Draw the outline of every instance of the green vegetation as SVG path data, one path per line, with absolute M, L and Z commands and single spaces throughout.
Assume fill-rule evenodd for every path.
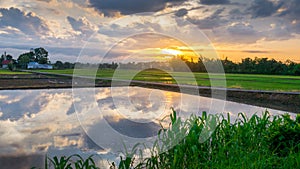
M 187 77 L 185 72 L 172 72 L 169 74 L 163 71 L 155 69 L 147 69 L 134 76 L 134 80 L 149 81 L 153 82 L 170 83 L 176 83 L 176 79 L 181 84 L 186 84 L 204 86 L 210 86 L 212 80 L 215 85 L 226 80 L 226 87 L 221 83 L 215 87 L 242 88 L 243 89 L 263 90 L 286 91 L 300 91 L 300 76 L 276 75 L 240 74 L 225 74 L 226 79 L 223 79 L 224 75 L 217 74 L 197 73 L 193 73 L 194 77 Z M 115 70 L 111 69 L 99 69 L 96 76 L 99 78 L 110 78 L 114 76 L 115 79 L 131 80 L 131 75 L 138 72 L 134 70 L 118 70 L 118 74 L 114 75 Z M 73 69 L 66 69 L 62 70 L 39 70 L 37 71 L 63 74 L 73 74 Z M 81 69 L 77 71 L 77 75 L 92 76 L 90 69 Z M 194 83 L 196 80 L 197 84 Z
M 127 169 L 131 168 L 140 169 L 144 168 L 155 169 L 164 168 L 168 169 L 189 168 L 254 168 L 300 168 L 300 114 L 294 120 L 287 114 L 279 116 L 272 116 L 267 112 L 263 113 L 262 116 L 254 115 L 248 119 L 243 113 L 239 113 L 236 121 L 232 122 L 229 115 L 225 117 L 222 115 L 207 115 L 204 111 L 201 116 L 193 115 L 185 121 L 178 117 L 173 109 L 173 113 L 169 116 L 171 121 L 168 128 L 161 128 L 158 134 L 159 136 L 153 147 L 150 150 L 150 157 L 143 158 L 143 153 L 137 154 L 138 150 L 139 144 L 134 147 L 131 152 L 126 152 L 125 157 L 121 157 L 121 162 L 117 165 L 112 161 L 110 169 Z M 58 169 L 71 169 L 72 165 L 76 167 L 76 163 L 80 163 L 82 168 L 94 168 L 95 164 L 91 157 L 86 160 L 80 159 L 72 164 L 69 161 L 72 156 L 67 158 L 63 156 L 60 160 L 56 157 L 50 162 Z M 186 137 L 182 139 L 182 134 L 186 134 Z M 209 137 L 210 130 L 214 130 Z
M 75 154 L 69 157 L 63 156 L 59 158 L 57 156 L 53 157 L 53 159 L 46 157 L 45 162 L 45 167 L 44 169 L 54 168 L 55 169 L 94 169 L 98 169 L 98 167 L 96 167 L 96 165 L 92 157 L 93 156 L 90 156 L 86 159 L 84 161 L 84 158 L 77 154 Z M 31 169 L 37 169 L 36 167 L 32 167 Z
M 232 123 L 230 117 L 207 115 L 204 111 L 201 117 L 191 116 L 188 120 L 184 122 L 179 118 L 176 117 L 176 113 L 174 110 L 171 116 L 171 124 L 169 128 L 161 130 L 166 132 L 159 139 L 162 145 L 155 144 L 151 150 L 151 157 L 143 159 L 139 161 L 124 161 L 128 158 L 134 159 L 133 156 L 126 157 L 122 162 L 134 168 L 168 168 L 172 169 L 183 168 L 257 168 L 300 168 L 300 115 L 294 120 L 287 114 L 280 116 L 271 116 L 267 111 L 260 117 L 254 114 L 249 120 L 244 114 L 240 113 L 238 119 Z M 206 128 L 213 126 L 208 124 L 217 124 L 216 128 L 209 139 L 202 139 L 208 135 L 203 134 Z M 175 143 L 178 139 L 181 133 L 187 133 L 186 137 L 177 144 Z M 169 150 L 162 152 L 162 147 L 167 147 L 172 145 L 176 145 Z M 118 168 L 130 168 L 122 166 Z M 187 132 L 187 127 L 190 130 Z
M 0 75 L 12 75 L 25 74 L 29 74 L 31 73 L 24 72 L 12 71 L 8 69 L 0 69 Z
M 48 55 L 48 51 L 45 49 L 41 47 L 39 48 L 31 49 L 30 52 L 27 52 L 20 55 L 17 60 L 17 67 L 19 68 L 26 69 L 29 62 L 37 62 L 41 64 L 45 64 L 50 63 L 49 60 Z
M 195 62 L 187 59 L 183 56 L 178 56 L 170 60 L 170 64 L 173 69 L 179 71 L 183 70 L 181 66 L 180 60 L 188 66 L 191 71 L 196 72 L 207 72 L 207 68 L 210 68 L 210 71 L 215 72 L 220 72 L 221 65 L 223 66 L 222 69 L 227 73 L 235 73 L 256 74 L 260 74 L 281 75 L 300 75 L 300 64 L 287 60 L 284 62 L 278 61 L 274 59 L 262 58 L 257 58 L 253 59 L 249 58 L 242 59 L 242 62 L 236 63 L 226 58 L 224 60 L 214 59 L 209 59 L 204 57 L 200 58 Z

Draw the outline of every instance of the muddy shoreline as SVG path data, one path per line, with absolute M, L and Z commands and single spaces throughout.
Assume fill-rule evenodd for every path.
M 0 90 L 6 90 L 29 89 L 48 89 L 63 88 L 96 87 L 110 87 L 111 85 L 110 80 L 103 80 L 83 79 L 79 79 L 75 82 L 72 81 L 72 78 L 68 77 L 59 76 L 55 76 L 36 74 L 25 74 L 21 75 L 0 75 Z M 226 90 L 228 91 L 214 91 L 213 98 L 224 99 L 231 101 L 269 108 L 281 110 L 296 113 L 300 113 L 300 94 L 292 94 L 265 92 L 236 91 Z M 195 89 L 191 90 L 186 88 L 182 91 L 182 87 L 161 85 L 159 84 L 146 84 L 135 82 L 133 82 L 129 85 L 134 86 L 138 86 L 142 87 L 159 89 L 163 90 L 188 93 L 189 94 L 195 94 Z M 212 97 L 212 91 L 209 89 L 199 89 L 200 96 L 208 97 Z M 119 86 L 125 85 L 120 82 Z M 226 98 L 223 97 L 225 92 Z

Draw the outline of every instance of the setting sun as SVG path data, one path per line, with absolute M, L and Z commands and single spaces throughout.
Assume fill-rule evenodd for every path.
M 175 56 L 182 54 L 182 52 L 178 50 L 165 48 L 166 49 L 162 49 L 161 52 L 163 54 L 167 54 Z

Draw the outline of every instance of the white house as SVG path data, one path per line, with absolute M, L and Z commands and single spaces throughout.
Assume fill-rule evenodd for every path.
M 36 62 L 29 62 L 27 66 L 28 69 L 53 69 L 53 66 L 52 65 L 44 64 L 40 64 Z

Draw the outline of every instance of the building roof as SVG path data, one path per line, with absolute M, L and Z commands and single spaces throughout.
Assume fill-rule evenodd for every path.
M 12 61 L 10 60 L 3 60 L 2 63 L 2 65 L 7 65 Z

